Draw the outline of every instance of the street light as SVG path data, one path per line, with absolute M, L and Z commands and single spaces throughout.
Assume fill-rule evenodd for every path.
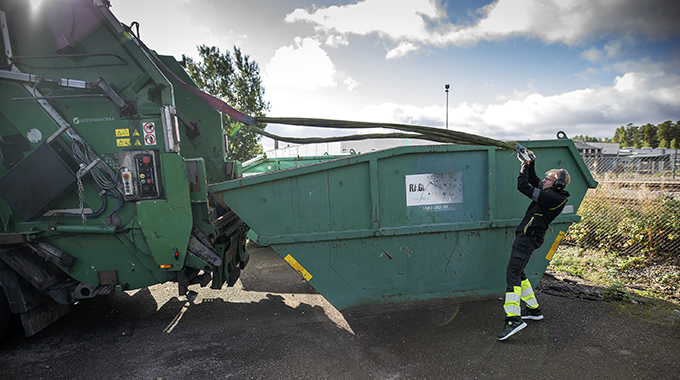
M 446 128 L 448 131 L 448 95 L 450 86 L 449 84 L 445 84 L 446 100 Z

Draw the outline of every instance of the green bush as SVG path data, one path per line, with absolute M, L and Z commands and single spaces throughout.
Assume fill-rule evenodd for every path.
M 653 255 L 659 253 L 670 255 L 679 255 L 680 249 L 680 201 L 659 192 L 652 192 L 644 188 L 622 188 L 604 181 L 599 187 L 588 192 L 578 211 L 582 218 L 581 222 L 572 225 L 566 234 L 566 241 L 581 247 L 605 249 L 620 253 Z

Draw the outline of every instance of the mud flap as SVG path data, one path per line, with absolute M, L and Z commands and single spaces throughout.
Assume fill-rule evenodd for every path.
M 70 305 L 62 305 L 46 297 L 45 298 L 44 302 L 36 307 L 22 314 L 21 315 L 21 320 L 24 328 L 25 336 L 29 337 L 37 333 L 66 314 L 70 311 Z

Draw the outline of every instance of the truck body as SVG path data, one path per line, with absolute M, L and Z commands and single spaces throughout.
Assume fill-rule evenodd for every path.
M 48 1 L 34 8 L 29 1 L 0 1 L 1 45 L 5 53 L 0 59 L 0 218 L 0 283 L 13 313 L 21 316 L 28 337 L 65 313 L 74 301 L 112 292 L 133 289 L 176 280 L 180 294 L 186 294 L 188 285 L 198 283 L 220 289 L 225 283 L 233 285 L 247 261 L 245 243 L 247 227 L 221 200 L 209 198 L 206 184 L 228 180 L 239 173 L 239 163 L 225 161 L 226 145 L 219 113 L 187 91 L 173 77 L 159 68 L 158 59 L 185 82 L 193 83 L 173 57 L 157 56 L 140 44 L 110 12 L 107 1 Z

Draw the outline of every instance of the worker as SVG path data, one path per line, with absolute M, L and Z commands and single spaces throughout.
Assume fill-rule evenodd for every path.
M 518 158 L 522 163 L 517 183 L 517 187 L 520 192 L 530 198 L 531 202 L 522 221 L 515 231 L 516 235 L 507 268 L 506 275 L 507 286 L 504 307 L 506 317 L 504 326 L 497 340 L 505 340 L 528 325 L 523 320 L 542 320 L 543 316 L 531 285 L 524 272 L 525 267 L 534 251 L 542 245 L 548 226 L 562 211 L 570 194 L 563 189 L 570 183 L 569 173 L 564 169 L 553 169 L 547 172 L 544 179 L 540 180 L 536 175 L 535 168 L 536 157 L 533 152 L 521 147 L 518 151 Z M 526 305 L 523 311 L 520 307 L 522 300 Z

